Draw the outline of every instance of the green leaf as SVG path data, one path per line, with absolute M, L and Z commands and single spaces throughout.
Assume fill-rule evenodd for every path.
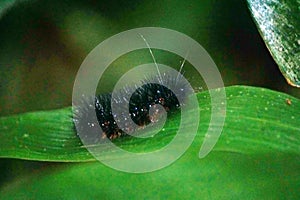
M 7 185 L 0 190 L 1 194 L 1 199 L 114 199 L 299 199 L 300 179 L 300 159 L 294 155 L 261 154 L 258 156 L 250 156 L 227 152 L 214 152 L 204 159 L 197 158 L 198 145 L 192 145 L 185 155 L 178 160 L 172 165 L 155 172 L 143 174 L 129 174 L 113 170 L 99 163 L 86 163 L 69 165 L 54 169 L 48 169 L 20 179 Z
M 98 162 L 63 165 L 57 168 L 52 168 L 29 175 L 8 184 L 0 190 L 2 199 L 90 199 L 94 198 L 109 199 L 160 199 L 164 198 L 175 199 L 299 199 L 300 179 L 300 136 L 299 119 L 300 100 L 285 94 L 265 89 L 241 86 L 226 87 L 227 99 L 227 116 L 223 132 L 215 148 L 206 158 L 199 159 L 198 154 L 210 117 L 210 104 L 208 92 L 198 93 L 199 104 L 201 111 L 201 122 L 198 134 L 193 143 L 184 155 L 171 165 L 161 170 L 150 173 L 140 174 L 130 174 L 114 170 Z M 0 152 L 2 156 L 41 160 L 84 161 L 91 159 L 77 143 L 76 135 L 72 128 L 70 112 L 70 108 L 54 111 L 30 113 L 12 117 L 1 118 Z M 123 140 L 128 150 L 132 150 L 137 144 L 135 140 Z M 178 120 L 175 116 L 166 127 L 170 130 L 170 126 Z M 157 145 L 157 142 L 146 142 L 146 145 Z M 20 143 L 27 144 L 27 148 L 19 147 Z M 165 135 L 156 140 L 164 142 Z M 138 143 L 139 148 L 143 147 L 144 143 Z M 13 135 L 10 140 L 3 137 Z M 63 145 L 66 141 L 70 141 L 69 145 Z M 119 157 L 120 161 L 127 158 Z M 7 126 L 4 132 L 2 126 Z M 25 138 L 24 132 L 28 134 Z M 48 151 L 43 151 L 44 147 Z
M 265 89 L 242 86 L 234 86 L 226 88 L 227 98 L 227 109 L 225 125 L 220 139 L 214 149 L 216 151 L 224 151 L 251 154 L 258 154 L 272 152 L 279 152 L 300 154 L 300 139 L 299 135 L 300 131 L 300 120 L 299 116 L 300 104 L 300 100 L 285 94 Z M 0 157 L 18 158 L 31 160 L 73 162 L 95 160 L 87 151 L 76 134 L 72 120 L 71 107 L 59 110 L 45 111 L 35 112 L 0 118 Z M 133 151 L 149 151 L 166 145 L 172 138 L 176 132 L 177 125 L 180 120 L 180 116 L 176 114 L 165 126 L 165 131 L 157 134 L 153 139 L 147 139 L 133 138 L 116 140 L 116 144 L 126 149 Z M 197 135 L 195 139 L 199 144 L 199 149 L 208 127 L 210 120 L 210 100 L 208 92 L 202 92 L 197 95 L 201 112 L 200 115 L 200 124 Z
M 20 158 L 32 160 L 57 161 L 81 161 L 94 160 L 90 155 L 85 148 L 82 148 L 82 144 L 75 132 L 72 120 L 72 111 L 70 107 L 58 110 L 33 112 L 0 118 L 0 157 Z
M 281 0 L 277 1 L 273 0 L 248 0 L 249 8 L 255 21 L 260 33 L 264 40 L 269 50 L 284 76 L 289 84 L 294 85 L 292 86 L 300 87 L 300 22 L 299 18 L 300 14 L 300 0 Z

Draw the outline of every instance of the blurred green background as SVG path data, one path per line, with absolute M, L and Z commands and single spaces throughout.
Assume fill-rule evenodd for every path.
M 259 34 L 247 7 L 246 1 L 234 0 L 223 1 L 205 0 L 201 1 L 193 0 L 182 1 L 178 0 L 147 1 L 143 0 L 128 1 L 122 0 L 103 0 L 71 1 L 46 0 L 42 1 L 22 1 L 7 9 L 0 19 L 0 116 L 4 116 L 31 111 L 59 108 L 71 105 L 72 89 L 77 70 L 85 57 L 94 47 L 107 38 L 122 31 L 134 28 L 151 26 L 168 28 L 182 32 L 199 42 L 208 52 L 216 63 L 223 78 L 225 86 L 236 85 L 248 85 L 264 87 L 284 92 L 300 98 L 300 90 L 288 85 L 276 65 Z M 0 166 L 1 172 L 0 179 L 0 186 L 20 177 L 54 166 L 62 167 L 66 164 L 36 162 L 5 159 L 0 159 Z M 152 60 L 147 51 L 126 56 L 114 64 L 126 68 L 130 66 Z M 157 61 L 172 64 L 179 66 L 181 59 L 166 55 L 157 51 Z M 102 88 L 104 92 L 113 80 L 103 80 Z M 198 78 L 189 77 L 193 80 Z

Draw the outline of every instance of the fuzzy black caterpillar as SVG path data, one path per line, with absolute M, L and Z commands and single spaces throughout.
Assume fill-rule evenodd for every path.
M 178 111 L 184 104 L 179 102 L 185 102 L 190 91 L 189 86 L 183 80 L 183 76 L 179 73 L 177 77 L 175 77 L 165 74 L 155 76 L 143 81 L 141 87 L 133 86 L 135 87 L 126 86 L 121 90 L 116 93 L 113 97 L 111 93 L 102 94 L 94 97 L 87 97 L 83 96 L 80 105 L 76 107 L 75 111 L 74 122 L 79 131 L 86 133 L 86 137 L 98 135 L 98 138 L 89 138 L 94 141 L 98 141 L 104 138 L 113 139 L 125 136 L 135 131 L 133 123 L 137 124 L 138 128 L 142 128 L 151 123 L 155 122 L 160 116 L 160 110 L 156 108 L 158 104 L 162 106 L 168 114 L 168 115 Z M 116 114 L 112 112 L 111 105 L 112 101 L 114 101 L 115 105 L 120 106 L 129 105 L 129 112 Z M 97 121 L 91 121 L 89 115 L 96 111 Z M 95 126 L 97 122 L 103 131 L 102 135 L 94 133 L 100 130 Z M 154 114 L 150 115 L 149 113 L 150 109 L 154 109 Z M 165 85 L 172 86 L 173 90 L 168 89 Z M 130 94 L 130 99 L 127 99 L 125 94 Z M 119 119 L 116 121 L 116 117 Z
M 75 110 L 74 122 L 77 129 L 80 133 L 85 133 L 85 139 L 94 142 L 99 141 L 99 138 L 107 138 L 111 140 L 119 137 L 126 136 L 136 131 L 136 126 L 133 123 L 139 126 L 137 128 L 142 128 L 149 124 L 158 120 L 161 114 L 161 110 L 156 108 L 158 104 L 162 106 L 168 114 L 175 112 L 183 106 L 186 99 L 191 90 L 190 86 L 184 79 L 183 75 L 180 73 L 185 63 L 185 58 L 182 63 L 180 70 L 176 76 L 167 75 L 166 73 L 161 74 L 157 63 L 153 53 L 146 39 L 140 34 L 141 37 L 145 43 L 155 64 L 158 74 L 155 76 L 143 81 L 142 87 L 130 87 L 126 86 L 115 95 L 113 97 L 111 93 L 99 95 L 93 98 L 83 97 L 82 101 Z M 117 107 L 122 107 L 125 105 L 129 104 L 129 112 L 113 113 L 111 106 L 113 100 Z M 103 132 L 100 136 L 97 134 L 98 130 L 96 124 L 99 124 Z M 93 120 L 89 115 L 94 112 L 96 112 L 97 121 Z M 154 114 L 150 115 L 149 113 L 150 109 L 154 110 Z M 168 89 L 165 85 L 170 86 L 173 90 Z M 126 98 L 129 93 L 130 99 Z

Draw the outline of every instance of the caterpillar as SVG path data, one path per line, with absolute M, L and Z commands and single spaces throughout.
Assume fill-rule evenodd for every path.
M 82 97 L 83 104 L 75 110 L 74 124 L 76 122 L 76 127 L 87 133 L 93 133 L 97 130 L 95 124 L 98 123 L 103 131 L 101 138 L 107 137 L 111 140 L 124 136 L 126 136 L 130 133 L 137 131 L 133 127 L 133 122 L 142 128 L 150 123 L 155 123 L 161 113 L 160 110 L 155 108 L 159 104 L 163 107 L 168 114 L 171 114 L 178 111 L 183 106 L 178 102 L 184 102 L 186 99 L 189 92 L 189 86 L 182 81 L 183 74 L 178 77 L 169 76 L 166 74 L 162 74 L 161 77 L 157 76 L 149 78 L 141 87 L 130 87 L 126 86 L 123 90 L 117 92 L 117 96 L 113 98 L 111 93 L 106 93 L 95 96 L 94 98 Z M 117 106 L 124 106 L 124 104 L 129 104 L 129 112 L 125 113 L 119 113 L 122 115 L 117 118 L 122 120 L 115 121 L 116 115 L 112 111 L 111 104 L 114 100 Z M 97 121 L 91 121 L 88 115 L 93 112 L 96 112 Z M 163 85 L 169 85 L 171 84 L 176 85 L 176 90 L 172 91 Z M 125 98 L 125 93 L 132 94 L 130 99 Z M 150 116 L 149 112 L 151 108 L 154 109 L 154 114 Z M 152 83 L 158 81 L 154 79 L 158 79 L 163 84 Z M 120 126 L 124 128 L 123 131 Z M 130 117 L 133 120 L 129 120 Z
M 81 101 L 76 108 L 73 119 L 78 132 L 82 133 L 86 133 L 84 137 L 95 142 L 107 138 L 110 140 L 130 135 L 136 131 L 136 129 L 141 129 L 148 125 L 148 124 L 158 122 L 163 111 L 159 108 L 161 105 L 168 115 L 180 110 L 191 91 L 188 83 L 184 81 L 184 77 L 181 73 L 185 60 L 185 58 L 176 77 L 163 73 L 161 74 L 151 49 L 145 38 L 141 35 L 148 48 L 157 69 L 157 75 L 145 78 L 142 82 L 142 86 L 125 86 L 114 95 L 111 93 L 106 93 L 98 95 L 94 97 L 87 97 L 83 95 Z M 129 105 L 129 109 L 127 112 L 115 113 L 111 109 L 112 102 L 118 107 L 124 107 L 124 105 Z M 92 113 L 96 113 L 97 118 L 93 120 L 88 116 Z M 97 134 L 100 125 L 102 131 L 101 135 Z M 164 85 L 172 86 L 172 90 Z M 150 115 L 150 109 L 154 112 Z M 98 127 L 96 126 L 97 122 L 99 125 Z

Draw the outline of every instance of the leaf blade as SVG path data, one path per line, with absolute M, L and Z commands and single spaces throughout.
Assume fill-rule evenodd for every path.
M 215 147 L 214 151 L 222 151 L 235 152 L 245 154 L 252 154 L 272 152 L 280 152 L 300 154 L 299 120 L 300 100 L 282 93 L 260 88 L 241 86 L 226 87 L 227 99 L 227 114 L 224 128 L 220 139 Z M 79 138 L 76 134 L 74 126 L 72 121 L 71 108 L 60 109 L 62 110 L 44 111 L 27 113 L 9 117 L 0 118 L 0 157 L 18 158 L 22 159 L 46 161 L 73 162 L 83 162 L 95 160 L 81 143 Z M 167 136 L 172 137 L 176 132 L 176 125 L 181 118 L 173 117 L 165 128 L 169 135 L 163 134 L 158 134 L 157 139 L 151 140 L 120 140 L 118 144 L 122 148 L 141 151 L 141 150 L 148 151 L 168 143 Z M 210 116 L 210 101 L 208 92 L 198 93 L 200 111 L 200 126 L 195 140 L 199 143 L 199 149 L 202 142 L 209 124 Z M 287 99 L 292 102 L 290 106 L 287 102 Z
M 255 22 L 264 41 L 274 59 L 278 65 L 280 70 L 286 79 L 289 84 L 296 87 L 300 87 L 300 23 L 299 19 L 300 11 L 300 0 L 279 0 L 281 1 L 273 0 L 248 0 L 248 5 Z

